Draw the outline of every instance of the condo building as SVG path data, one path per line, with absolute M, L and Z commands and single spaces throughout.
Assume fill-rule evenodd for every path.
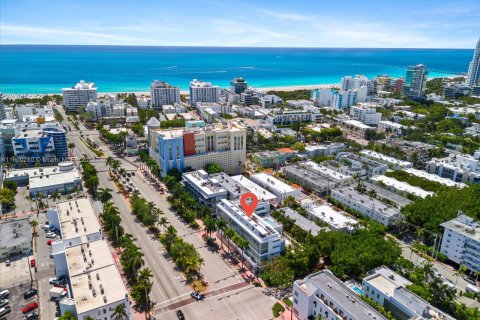
M 190 83 L 190 104 L 195 105 L 199 102 L 216 102 L 216 103 L 220 102 L 220 91 L 221 91 L 219 86 L 213 85 L 209 82 L 205 82 L 197 80 L 198 79 L 193 79 Z
M 405 80 L 403 84 L 403 94 L 409 97 L 415 98 L 419 98 L 423 96 L 426 88 L 426 84 L 427 80 L 428 72 L 427 68 L 422 64 L 417 65 L 408 67 L 406 73 Z
M 262 172 L 260 173 L 254 174 L 250 176 L 251 180 L 272 193 L 277 197 L 279 203 L 283 203 L 284 200 L 289 196 L 299 199 L 301 193 L 299 189 L 294 188 L 282 181 L 266 173 Z
M 89 101 L 93 101 L 97 100 L 97 88 L 93 82 L 86 82 L 83 80 L 79 80 L 81 81 L 71 88 L 62 88 L 63 99 L 63 103 L 66 111 L 71 112 L 76 112 L 81 107 L 86 107 Z
M 390 168 L 394 170 L 410 168 L 414 167 L 413 166 L 412 162 L 397 159 L 371 150 L 363 150 L 359 152 L 363 156 L 380 162 L 384 163 Z
M 215 206 L 221 199 L 225 199 L 227 196 L 227 190 L 221 186 L 218 180 L 212 177 L 206 172 L 203 170 L 199 170 L 197 171 L 188 172 L 182 174 L 182 179 L 187 191 L 193 195 L 201 205 L 205 205 L 209 207 L 213 211 L 211 212 L 215 212 Z
M 368 104 L 358 104 L 360 105 L 350 107 L 350 115 L 357 120 L 367 125 L 376 125 L 380 122 L 382 115 L 382 114 L 376 111 L 376 107 Z
M 434 158 L 426 164 L 426 171 L 429 173 L 435 174 L 441 177 L 449 179 L 459 183 L 461 182 L 466 183 L 468 182 L 473 183 L 480 183 L 480 160 L 479 162 L 480 152 L 477 150 L 473 156 L 466 154 L 453 154 L 445 158 Z
M 478 86 L 480 85 L 480 39 L 479 39 L 475 48 L 472 60 L 470 63 L 468 73 L 466 84 L 471 87 Z
M 190 167 L 196 170 L 203 169 L 207 164 L 214 163 L 218 163 L 228 174 L 240 174 L 243 170 L 243 165 L 246 160 L 246 131 L 244 127 L 235 122 L 227 122 L 223 124 L 215 124 L 203 127 L 199 127 L 193 126 L 179 129 L 167 130 L 163 130 L 157 129 L 155 122 L 151 119 L 149 127 L 149 137 L 150 153 L 153 158 L 159 163 L 161 176 L 165 176 L 171 168 L 175 168 L 181 171 L 186 167 Z
M 316 273 L 309 275 L 304 280 L 298 280 L 293 283 L 293 312 L 298 320 L 303 320 L 318 318 L 332 320 L 387 320 L 384 316 L 360 298 L 340 280 L 334 276 L 330 270 L 325 269 Z
M 248 89 L 248 85 L 245 79 L 243 78 L 234 78 L 230 83 L 230 91 L 236 94 L 241 94 L 247 90 Z
M 445 222 L 441 225 L 444 229 L 440 251 L 441 253 L 446 255 L 448 259 L 460 265 L 464 265 L 470 270 L 474 272 L 480 272 L 480 225 L 470 217 L 459 211 L 457 218 Z
M 285 249 L 285 241 L 281 234 L 281 226 L 271 218 L 263 218 L 254 213 L 249 218 L 239 206 L 226 199 L 222 199 L 217 205 L 217 216 L 225 221 L 229 227 L 230 227 L 241 236 L 247 239 L 249 243 L 248 247 L 245 251 L 245 255 L 249 263 L 254 267 L 260 267 L 262 263 L 283 253 Z
M 150 88 L 151 100 L 151 105 L 153 109 L 160 110 L 165 105 L 173 105 L 181 102 L 180 97 L 180 88 L 177 86 L 172 86 L 167 83 L 163 81 L 154 80 L 151 84 Z

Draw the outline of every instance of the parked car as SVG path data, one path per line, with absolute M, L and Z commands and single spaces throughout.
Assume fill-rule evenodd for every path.
M 177 310 L 176 315 L 177 313 L 177 318 L 180 320 L 185 320 L 185 317 L 182 311 L 181 310 Z
M 32 302 L 22 309 L 22 313 L 25 314 L 38 308 L 38 303 L 36 302 Z
M 48 246 L 51 246 L 52 244 L 52 240 L 48 240 L 47 243 Z
M 10 295 L 10 291 L 8 290 L 4 290 L 0 292 L 0 299 L 5 299 L 9 297 Z
M 38 291 L 37 289 L 33 288 L 32 288 L 28 290 L 24 293 L 24 299 L 27 299 L 33 296 L 37 295 Z
M 0 308 L 0 318 L 3 320 L 5 315 L 11 312 L 11 310 L 10 306 L 7 306 Z
M 9 304 L 9 300 L 7 299 L 3 299 L 5 300 L 0 300 L 0 308 L 7 306 Z
M 35 259 L 31 259 L 30 262 L 30 267 L 36 267 L 36 260 Z
M 32 311 L 34 312 L 29 313 L 26 315 L 25 315 L 23 319 L 26 320 L 31 320 L 38 319 L 39 317 L 39 315 L 37 311 Z
M 64 284 L 66 280 L 66 277 L 65 276 L 61 276 L 59 277 L 54 277 L 49 279 L 49 283 L 53 285 Z
M 7 265 L 5 266 L 10 266 L 11 264 L 9 259 L 7 259 L 5 263 Z
M 191 293 L 191 297 L 192 297 L 198 301 L 203 299 L 204 297 L 204 295 L 196 291 L 194 291 Z
M 46 237 L 49 238 L 56 238 L 57 236 L 55 233 L 51 232 L 50 232 L 46 234 Z

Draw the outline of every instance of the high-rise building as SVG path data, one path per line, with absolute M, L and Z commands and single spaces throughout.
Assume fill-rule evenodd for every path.
M 428 73 L 427 68 L 422 64 L 414 66 L 409 66 L 407 69 L 406 76 L 403 85 L 403 94 L 409 97 L 419 98 L 423 96 L 425 91 Z
M 159 110 L 164 105 L 173 105 L 181 102 L 180 97 L 180 91 L 179 87 L 169 85 L 168 83 L 162 81 L 154 80 L 150 87 L 152 108 Z
M 64 88 L 62 89 L 64 108 L 65 106 L 66 111 L 72 112 L 76 112 L 81 106 L 86 107 L 89 101 L 93 101 L 97 100 L 97 88 L 93 82 L 86 82 L 83 80 L 79 80 L 81 81 L 71 88 Z
M 480 39 L 479 39 L 475 48 L 472 60 L 470 63 L 469 68 L 467 80 L 467 85 L 471 87 L 475 86 L 480 84 Z
M 363 75 L 355 75 L 354 77 L 350 76 L 346 76 L 341 79 L 340 88 L 341 91 L 345 91 L 353 89 L 358 89 L 363 86 L 367 86 L 368 88 L 369 82 L 368 78 Z
M 230 91 L 235 93 L 236 94 L 240 94 L 247 90 L 248 86 L 248 85 L 244 78 L 234 78 L 230 83 Z
M 6 119 L 6 114 L 3 101 L 3 96 L 0 92 L 0 120 L 2 120 Z
M 219 86 L 213 85 L 209 82 L 198 81 L 197 79 L 193 79 L 190 83 L 190 104 L 194 105 L 198 102 L 219 102 L 220 98 L 220 93 L 221 91 Z
M 242 170 L 242 166 L 246 159 L 246 131 L 244 127 L 234 122 L 228 122 L 225 124 L 216 124 L 200 128 L 198 127 L 190 127 L 178 129 L 168 130 L 161 130 L 149 127 L 149 153 L 159 164 L 162 177 L 164 176 L 173 168 L 183 171 L 185 167 L 190 167 L 196 170 L 203 169 L 207 164 L 216 163 L 220 165 L 228 174 L 239 174 Z

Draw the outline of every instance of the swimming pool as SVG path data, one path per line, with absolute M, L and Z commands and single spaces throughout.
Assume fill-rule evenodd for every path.
M 359 286 L 354 285 L 351 287 L 353 291 L 359 295 L 363 295 L 363 290 L 358 287 Z

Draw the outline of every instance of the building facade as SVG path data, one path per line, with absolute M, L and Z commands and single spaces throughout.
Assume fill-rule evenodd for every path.
M 97 100 L 97 88 L 93 82 L 86 82 L 83 80 L 79 80 L 81 81 L 71 88 L 66 88 L 62 89 L 63 99 L 63 103 L 66 111 L 71 112 L 76 112 L 81 107 L 86 107 L 89 101 L 93 101 Z
M 243 78 L 234 78 L 230 83 L 230 91 L 236 94 L 241 94 L 248 89 L 248 85 L 245 79 Z
M 470 63 L 468 73 L 467 80 L 466 84 L 471 87 L 475 86 L 480 84 L 480 39 L 479 39 L 475 48 L 472 60 Z
M 300 190 L 294 188 L 282 181 L 268 174 L 263 172 L 255 174 L 249 176 L 251 180 L 269 191 L 277 197 L 279 203 L 283 203 L 283 202 L 289 195 L 295 198 L 299 198 L 300 194 Z
M 198 79 L 193 79 L 190 83 L 190 104 L 194 105 L 198 102 L 220 102 L 220 91 L 221 91 L 219 86 L 213 85 L 209 82 L 205 82 L 197 80 Z
M 172 86 L 167 83 L 162 81 L 154 80 L 150 87 L 151 101 L 151 105 L 153 109 L 159 110 L 165 105 L 172 105 L 176 103 L 181 103 L 180 96 L 180 88 L 176 86 Z
M 403 84 L 403 94 L 409 97 L 418 98 L 423 97 L 425 92 L 428 73 L 427 68 L 422 64 L 414 66 L 409 66 L 407 69 L 404 83 Z

